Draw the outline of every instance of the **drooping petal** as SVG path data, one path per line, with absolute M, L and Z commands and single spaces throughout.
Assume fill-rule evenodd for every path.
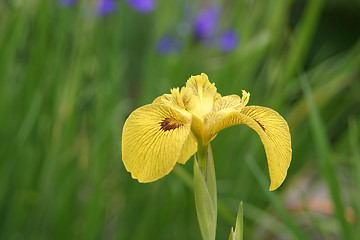
M 291 142 L 291 138 L 287 122 L 275 111 L 269 108 L 257 106 L 247 106 L 249 107 L 244 107 L 241 113 L 245 115 L 243 122 L 256 131 L 259 135 L 265 148 L 267 157 L 270 177 L 271 180 L 270 191 L 277 189 L 281 185 L 285 178 L 290 164 L 292 155 Z
M 176 110 L 164 104 L 150 104 L 141 107 L 132 112 L 126 121 L 123 128 L 122 145 L 122 159 L 127 170 L 131 173 L 133 178 L 137 179 L 141 182 L 149 182 L 154 181 L 168 174 L 173 168 L 177 161 L 183 163 L 187 161 L 186 157 L 190 157 L 195 146 L 191 146 L 194 141 L 188 140 L 190 132 L 190 118 Z
M 187 139 L 185 141 L 181 150 L 181 152 L 177 162 L 183 164 L 185 164 L 190 158 L 192 156 L 197 152 L 197 142 L 196 138 L 192 132 L 190 132 Z
M 246 124 L 258 133 L 264 146 L 267 158 L 271 183 L 269 191 L 277 189 L 281 185 L 285 178 L 291 161 L 292 152 L 291 147 L 291 138 L 288 125 L 284 119 L 275 111 L 269 108 L 257 106 L 246 106 L 240 111 L 233 111 L 229 113 L 223 118 L 221 119 L 214 125 L 213 132 L 216 133 L 228 127 L 239 124 Z

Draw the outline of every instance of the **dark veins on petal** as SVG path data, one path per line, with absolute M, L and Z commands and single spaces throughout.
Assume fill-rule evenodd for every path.
M 174 119 L 169 118 L 165 118 L 164 120 L 160 122 L 160 126 L 162 126 L 159 128 L 165 131 L 167 131 L 178 128 L 182 126 L 183 126 L 183 124 Z
M 254 119 L 263 130 L 264 131 L 265 131 L 265 127 L 258 121 Z

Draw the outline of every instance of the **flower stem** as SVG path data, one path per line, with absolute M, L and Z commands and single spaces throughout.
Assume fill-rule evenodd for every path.
M 214 240 L 216 233 L 217 205 L 216 181 L 214 165 L 212 152 L 210 145 L 204 146 L 199 146 L 198 149 L 197 159 L 195 155 L 194 162 L 194 183 L 195 201 L 197 213 L 201 234 L 204 240 Z
M 206 181 L 206 173 L 205 175 L 207 161 L 206 161 L 208 157 L 208 146 L 201 146 L 200 144 L 198 145 L 197 158 L 198 164 L 201 171 L 201 172 L 205 178 Z

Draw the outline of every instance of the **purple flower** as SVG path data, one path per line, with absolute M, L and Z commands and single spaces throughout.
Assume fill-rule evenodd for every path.
M 59 0 L 62 5 L 65 6 L 69 6 L 74 4 L 79 0 Z
M 160 39 L 157 45 L 157 49 L 158 53 L 162 55 L 172 52 L 180 52 L 183 47 L 183 46 L 182 42 L 178 39 L 167 34 Z
M 117 5 L 116 0 L 98 0 L 97 9 L 98 14 L 101 14 L 99 15 L 104 16 L 114 12 L 117 10 Z
M 203 41 L 210 41 L 214 38 L 217 31 L 221 12 L 220 8 L 216 5 L 211 5 L 204 9 L 203 9 L 198 13 L 195 21 L 194 32 L 196 38 Z
M 132 8 L 136 11 L 140 13 L 145 14 L 152 12 L 156 7 L 156 0 L 127 0 L 127 2 L 130 6 Z
M 220 49 L 224 52 L 228 52 L 232 51 L 237 47 L 239 40 L 239 39 L 238 35 L 236 31 L 232 29 L 227 29 L 229 30 L 224 31 L 220 37 L 219 41 L 219 45 Z

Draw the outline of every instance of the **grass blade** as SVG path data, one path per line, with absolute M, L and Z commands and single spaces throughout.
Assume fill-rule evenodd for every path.
M 329 161 L 330 155 L 330 148 L 325 129 L 320 116 L 313 99 L 311 90 L 306 78 L 302 77 L 300 80 L 302 89 L 304 93 L 307 105 L 309 109 L 310 117 L 310 122 L 314 139 L 314 143 L 318 152 L 319 160 L 319 165 L 321 169 L 328 186 L 335 208 L 336 216 L 341 226 L 342 232 L 344 239 L 352 239 L 352 232 L 348 223 L 345 218 L 345 212 L 343 203 L 341 198 L 341 194 L 338 183 L 336 178 L 336 174 L 333 167 Z

